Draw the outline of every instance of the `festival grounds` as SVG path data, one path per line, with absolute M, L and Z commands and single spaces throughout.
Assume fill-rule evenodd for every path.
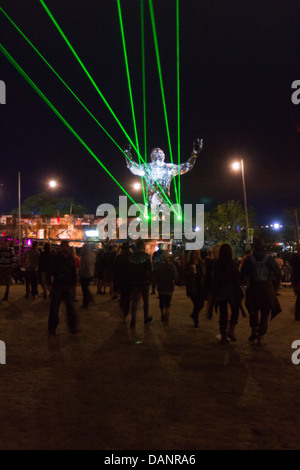
M 107 296 L 96 295 L 96 286 L 91 286 L 95 302 L 87 309 L 80 308 L 82 297 L 79 285 L 77 307 L 80 333 L 73 335 L 68 333 L 64 304 L 61 308 L 60 323 L 55 337 L 48 337 L 47 324 L 50 300 L 41 298 L 24 300 L 25 286 L 12 285 L 9 302 L 0 302 L 0 339 L 6 343 L 6 364 L 0 364 L 1 423 L 0 450 L 171 450 L 298 450 L 300 446 L 300 402 L 299 398 L 300 366 L 292 363 L 292 342 L 300 338 L 300 322 L 295 322 L 293 310 L 295 298 L 291 287 L 282 287 L 279 298 L 283 311 L 270 322 L 269 329 L 262 347 L 247 343 L 250 331 L 248 318 L 241 317 L 236 329 L 237 341 L 224 346 L 218 342 L 218 314 L 208 321 L 205 308 L 201 312 L 198 330 L 194 328 L 190 316 L 192 302 L 185 296 L 185 287 L 176 287 L 172 302 L 172 310 L 169 325 L 161 323 L 157 295 L 150 296 L 150 312 L 153 316 L 153 322 L 144 326 L 142 308 L 138 310 L 136 330 L 130 331 L 129 320 L 123 321 L 118 302 Z

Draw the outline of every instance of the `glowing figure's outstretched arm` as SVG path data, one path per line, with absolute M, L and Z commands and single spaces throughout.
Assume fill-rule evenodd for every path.
M 126 161 L 127 167 L 134 175 L 141 176 L 145 176 L 145 167 L 144 165 L 140 165 L 135 162 L 132 160 L 131 147 L 128 143 L 125 147 L 124 152 L 126 156 Z
M 174 176 L 179 174 L 180 172 L 180 175 L 185 173 L 191 170 L 193 167 L 196 161 L 198 155 L 202 149 L 203 147 L 203 143 L 202 139 L 197 139 L 193 144 L 193 148 L 192 153 L 189 159 L 184 163 L 178 166 L 174 165 Z

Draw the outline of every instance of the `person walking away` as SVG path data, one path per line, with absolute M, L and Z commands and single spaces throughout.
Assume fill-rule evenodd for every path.
M 0 285 L 5 285 L 5 294 L 1 301 L 8 301 L 9 292 L 11 283 L 11 275 L 16 263 L 16 260 L 14 248 L 10 246 L 8 239 L 5 239 L 0 249 Z
M 76 302 L 78 301 L 76 292 L 77 284 L 78 283 L 80 279 L 80 275 L 79 273 L 80 269 L 80 265 L 81 261 L 79 256 L 77 255 L 75 247 L 70 247 L 70 251 L 74 258 L 76 273 L 76 284 L 74 288 L 74 302 Z
M 24 265 L 25 269 L 26 291 L 25 297 L 27 300 L 31 293 L 32 298 L 36 298 L 38 294 L 38 273 L 39 261 L 40 253 L 38 249 L 38 242 L 33 240 L 31 248 L 25 253 L 25 260 Z
M 212 291 L 212 273 L 214 264 L 219 255 L 220 245 L 216 244 L 208 251 L 208 255 L 205 259 L 205 294 L 204 296 L 207 301 L 207 318 L 212 320 L 213 314 L 213 310 L 214 304 L 213 306 Z
M 114 263 L 114 269 L 116 281 L 118 288 L 120 296 L 120 306 L 125 319 L 129 315 L 131 294 L 130 266 L 129 259 L 132 253 L 132 251 L 128 242 L 124 242 L 121 249 L 120 253 L 116 257 Z
M 154 295 L 155 293 L 156 286 L 155 277 L 155 270 L 157 265 L 161 262 L 162 258 L 162 254 L 164 250 L 164 245 L 163 243 L 159 243 L 158 246 L 158 250 L 155 251 L 152 256 L 152 275 L 151 284 L 152 286 L 151 295 Z
M 92 301 L 92 296 L 89 287 L 92 278 L 93 278 L 95 270 L 95 257 L 93 252 L 89 243 L 85 243 L 81 249 L 80 258 L 80 265 L 79 274 L 83 297 L 82 307 L 87 309 Z
M 102 289 L 102 294 L 106 294 L 106 288 L 107 284 L 109 285 L 110 289 L 109 294 L 113 296 L 113 265 L 115 256 L 115 252 L 113 250 L 113 246 L 109 245 L 107 251 L 103 254 L 102 261 L 103 278 Z
M 145 252 L 145 242 L 140 238 L 136 243 L 136 251 L 129 256 L 130 268 L 130 275 L 132 290 L 131 320 L 130 327 L 134 328 L 136 324 L 136 316 L 140 295 L 143 299 L 144 321 L 145 324 L 153 320 L 149 313 L 149 289 L 151 281 L 152 267 L 151 258 L 149 254 Z
M 157 289 L 159 296 L 159 305 L 161 312 L 161 320 L 167 324 L 169 321 L 171 301 L 175 286 L 175 284 L 179 277 L 176 267 L 170 260 L 170 256 L 168 250 L 163 250 L 161 260 L 156 266 L 154 279 Z
M 103 276 L 102 259 L 104 252 L 103 248 L 99 249 L 96 255 L 95 270 L 95 276 L 97 283 L 97 294 L 100 295 L 102 294 Z
M 296 297 L 295 308 L 295 319 L 296 321 L 300 321 L 300 244 L 297 244 L 297 248 L 296 252 L 292 257 L 290 261 L 291 269 L 291 274 L 290 279 L 293 290 Z
M 283 273 L 284 271 L 283 280 L 283 281 L 285 284 L 286 285 L 290 283 L 291 281 L 291 275 L 292 269 L 290 264 L 286 259 L 284 262 Z
M 77 281 L 76 274 L 76 270 L 74 258 L 71 253 L 68 241 L 63 240 L 56 253 L 51 259 L 48 274 L 52 282 L 52 293 L 50 305 L 50 310 L 48 320 L 48 333 L 51 335 L 55 335 L 59 322 L 59 311 L 61 302 L 65 300 L 66 307 L 67 319 L 69 331 L 72 333 L 78 333 L 77 316 L 74 307 L 74 287 Z
M 281 282 L 283 281 L 284 273 L 284 269 L 283 271 L 284 266 L 284 262 L 280 255 L 278 253 L 275 259 L 279 266 L 281 270 L 281 277 L 279 281 L 274 286 L 275 290 L 277 295 L 280 295 L 278 291 L 282 286 Z
M 260 239 L 254 239 L 253 248 L 253 254 L 245 259 L 244 263 L 241 269 L 241 275 L 247 285 L 245 305 L 249 313 L 250 320 L 251 334 L 248 340 L 252 342 L 257 341 L 257 345 L 261 344 L 262 337 L 265 335 L 268 329 L 268 319 L 271 312 L 271 320 L 282 310 L 274 289 L 273 280 L 274 276 L 278 283 L 281 277 L 281 270 L 273 256 L 265 252 L 264 242 Z
M 201 257 L 201 253 L 200 250 L 192 250 L 189 254 L 186 277 L 186 294 L 191 300 L 193 304 L 193 311 L 191 315 L 194 322 L 194 325 L 197 329 L 198 325 L 199 314 L 204 305 L 205 287 L 205 264 Z
M 50 243 L 46 242 L 43 250 L 39 257 L 38 271 L 40 283 L 42 287 L 43 291 L 43 300 L 47 299 L 47 294 L 49 284 L 50 286 L 50 281 L 48 277 L 49 266 L 51 258 L 51 252 Z
M 219 328 L 221 335 L 221 340 L 222 344 L 228 344 L 229 340 L 233 341 L 237 340 L 234 334 L 234 331 L 238 321 L 240 305 L 244 296 L 241 286 L 241 275 L 237 263 L 233 258 L 232 248 L 229 244 L 225 243 L 221 245 L 219 252 L 219 256 L 214 265 L 212 275 L 212 287 L 213 303 L 218 305 L 220 317 L 219 318 Z M 229 308 L 231 313 L 229 318 Z

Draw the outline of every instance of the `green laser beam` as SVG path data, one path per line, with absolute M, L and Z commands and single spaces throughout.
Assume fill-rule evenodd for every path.
M 17 30 L 33 49 L 51 70 L 61 82 L 68 90 L 79 103 L 99 126 L 125 156 L 127 159 L 131 160 L 124 152 L 124 151 L 113 138 L 103 126 L 91 112 L 74 92 L 56 71 L 47 60 L 34 45 L 4 10 L 0 5 L 0 10 Z
M 126 71 L 129 93 L 131 108 L 133 120 L 134 129 L 136 141 L 136 147 L 138 150 L 138 154 L 139 152 L 139 147 L 137 131 L 135 115 L 133 99 L 131 83 L 130 76 L 128 60 L 126 44 L 125 37 L 123 22 L 121 6 L 120 0 L 117 0 L 118 11 L 119 17 L 120 26 L 124 56 Z
M 120 127 L 130 143 L 137 153 L 140 154 L 138 150 L 127 133 L 110 106 L 102 93 L 88 71 L 79 57 L 75 50 L 57 22 L 47 6 L 43 0 L 39 0 L 51 20 L 61 35 L 82 68 L 85 73 L 102 99 Z M 167 203 L 170 205 L 172 204 L 171 202 L 160 185 L 156 182 L 161 192 L 161 194 Z
M 101 91 L 84 64 L 66 36 L 51 12 L 43 0 L 40 0 L 40 2 L 43 7 L 51 20 L 69 48 L 74 56 L 77 60 L 81 67 L 84 72 L 107 107 L 110 112 L 116 121 L 126 137 L 129 141 L 138 154 L 139 152 L 119 120 L 111 107 Z
M 80 104 L 88 113 L 99 126 L 114 143 L 123 154 L 130 160 L 130 158 L 125 154 L 123 150 L 112 137 L 102 125 L 84 104 L 72 90 L 46 59 L 22 31 L 16 24 L 3 9 L 0 5 L 0 10 L 17 30 L 34 50 L 45 63 L 48 66 L 61 82 L 75 98 Z M 171 201 L 167 197 L 164 193 L 164 195 L 168 199 L 165 201 L 171 205 Z M 142 183 L 143 185 L 143 178 Z
M 145 41 L 144 8 L 144 0 L 141 0 L 141 46 L 142 68 L 142 81 L 143 103 L 143 120 L 144 142 L 144 150 L 145 160 L 147 160 L 147 145 L 146 132 L 147 128 L 146 111 L 146 89 L 145 66 Z
M 135 136 L 136 142 L 136 147 L 138 150 L 138 160 L 140 165 L 141 160 L 139 150 L 139 145 L 137 129 L 136 122 L 134 107 L 133 97 L 131 83 L 129 68 L 125 36 L 124 30 L 122 13 L 120 0 L 117 0 L 118 11 L 119 17 L 120 26 L 124 56 L 126 72 L 128 85 L 130 102 L 131 106 Z M 143 180 L 141 177 L 142 187 L 142 191 L 144 204 L 146 204 L 146 198 L 144 185 Z
M 51 70 L 61 82 L 85 110 L 100 127 L 118 148 L 123 154 L 123 150 L 103 126 L 97 119 L 80 99 L 72 90 L 68 85 L 47 60 L 34 45 L 29 39 L 3 9 L 0 5 L 0 10 L 17 30 L 33 49 Z
M 133 203 L 135 206 L 139 207 L 138 205 L 117 180 L 101 161 L 85 142 L 67 121 L 57 109 L 44 94 L 32 80 L 15 60 L 0 42 L 0 50 L 18 71 L 26 80 L 39 95 L 44 101 L 63 123 L 71 132 L 97 162 L 106 172 Z
M 146 91 L 145 68 L 145 46 L 144 19 L 144 0 L 141 0 L 141 46 L 142 68 L 142 85 L 143 107 L 143 123 L 144 145 L 144 154 L 145 162 L 147 162 L 147 151 L 146 128 Z M 147 188 L 143 186 L 143 191 L 147 192 Z M 142 179 L 142 184 L 144 184 L 144 182 Z
M 172 152 L 170 135 L 166 105 L 164 89 L 162 75 L 161 64 L 158 43 L 156 29 L 154 12 L 152 0 L 149 0 L 149 4 L 151 21 L 152 26 L 154 43 L 156 55 L 158 69 L 159 79 L 161 91 L 162 100 L 166 126 L 167 136 L 169 146 L 170 156 L 171 161 L 173 164 L 173 156 Z M 174 177 L 174 186 L 175 192 L 176 202 L 179 203 L 178 196 L 176 180 Z
M 178 194 L 179 206 L 181 203 L 181 190 L 180 169 L 180 113 L 180 50 L 179 31 L 180 33 L 179 26 L 179 0 L 176 0 L 176 38 L 177 72 L 177 136 L 178 158 Z

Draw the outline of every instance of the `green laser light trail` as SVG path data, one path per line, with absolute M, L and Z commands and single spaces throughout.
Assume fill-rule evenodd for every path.
M 146 88 L 145 67 L 145 35 L 144 14 L 144 0 L 141 0 L 141 9 L 140 7 L 141 13 L 141 44 L 142 66 L 142 74 L 143 96 L 143 121 L 144 127 L 143 125 L 144 135 L 144 150 L 145 160 L 147 160 L 147 149 L 146 128 L 147 128 L 146 123 L 147 123 L 146 118 Z
M 79 135 L 66 120 L 62 115 L 49 100 L 38 87 L 9 53 L 1 43 L 0 46 L 0 50 L 12 64 L 21 74 L 39 95 L 50 108 L 65 125 L 78 140 L 93 157 L 98 163 L 107 173 L 119 187 L 133 203 L 135 206 L 139 207 L 137 203 L 133 199 L 110 172 L 106 167 L 99 159 L 96 155 L 83 140 Z
M 33 49 L 45 63 L 68 90 L 79 103 L 88 113 L 92 118 L 119 149 L 123 154 L 123 150 L 112 137 L 108 132 L 96 118 L 80 99 L 72 90 L 68 85 L 56 71 L 47 60 L 34 45 L 29 39 L 16 24 L 8 15 L 0 5 L 0 10 L 17 30 Z
M 129 69 L 127 53 L 126 46 L 125 36 L 124 31 L 122 14 L 120 0 L 117 0 L 119 18 L 120 26 L 122 41 L 124 56 L 126 71 L 127 78 L 129 91 L 131 108 L 132 112 L 133 121 L 136 140 L 136 147 L 139 152 L 139 146 L 137 133 L 136 122 L 135 116 L 133 99 L 131 83 Z
M 177 63 L 177 131 L 178 135 L 177 136 L 178 158 L 178 192 L 179 206 L 181 203 L 181 191 L 180 168 L 180 52 L 179 29 L 179 0 L 176 0 L 176 41 Z
M 130 160 L 123 150 L 112 137 L 91 112 L 78 97 L 67 84 L 46 59 L 22 31 L 16 24 L 3 9 L 0 5 L 0 10 L 17 30 L 33 49 L 51 70 L 61 82 L 75 98 L 80 104 L 88 113 L 99 126 L 113 142 L 118 148 L 125 156 L 126 158 Z M 166 202 L 171 205 L 171 201 L 167 197 L 164 192 L 163 192 L 162 196 L 167 198 Z M 143 161 L 142 157 L 140 157 Z
M 124 56 L 126 71 L 128 86 L 129 91 L 129 95 L 131 106 L 133 121 L 135 135 L 136 141 L 136 146 L 138 150 L 138 155 L 139 165 L 141 161 L 141 160 L 139 152 L 139 144 L 137 130 L 135 114 L 134 107 L 132 91 L 130 76 L 129 69 L 125 37 L 123 23 L 122 12 L 121 7 L 120 0 L 117 0 L 119 18 L 121 33 L 122 41 Z M 144 184 L 143 180 L 141 177 L 143 198 L 144 204 L 146 204 L 146 198 Z
M 97 85 L 86 68 L 78 55 L 68 39 L 62 30 L 52 14 L 47 6 L 43 0 L 40 0 L 40 2 L 43 7 L 51 20 L 61 35 L 80 65 L 87 76 L 102 99 L 113 116 L 134 149 L 139 155 L 139 152 L 123 127 L 115 114 L 102 93 Z M 165 199 L 169 201 L 168 203 L 171 204 L 171 201 L 167 197 L 165 193 L 158 183 L 158 186 Z M 176 182 L 174 179 L 175 184 L 176 186 Z
M 156 55 L 158 70 L 160 85 L 163 104 L 163 107 L 165 119 L 167 135 L 169 145 L 170 157 L 172 164 L 173 162 L 173 158 L 171 144 L 170 134 L 168 120 L 164 91 L 162 75 L 160 58 L 158 44 L 156 29 L 154 12 L 152 0 L 149 0 L 149 4 L 152 27 L 154 43 Z M 179 204 L 177 188 L 176 179 L 174 179 L 174 185 L 176 201 Z
M 141 0 L 141 9 L 140 7 L 141 15 L 141 45 L 142 67 L 142 85 L 143 107 L 143 121 L 144 143 L 144 149 L 145 163 L 147 160 L 147 150 L 146 127 L 146 88 L 145 83 L 146 85 L 145 74 L 145 45 L 144 18 L 144 0 Z M 147 187 L 146 189 L 143 185 L 143 191 L 147 192 Z
M 90 74 L 80 58 L 73 47 L 61 28 L 57 22 L 47 6 L 43 0 L 40 0 L 40 2 L 43 7 L 51 20 L 69 48 L 85 73 L 103 101 L 112 115 L 127 138 L 138 154 L 139 152 L 119 120 L 113 110 L 104 96 L 96 83 Z

